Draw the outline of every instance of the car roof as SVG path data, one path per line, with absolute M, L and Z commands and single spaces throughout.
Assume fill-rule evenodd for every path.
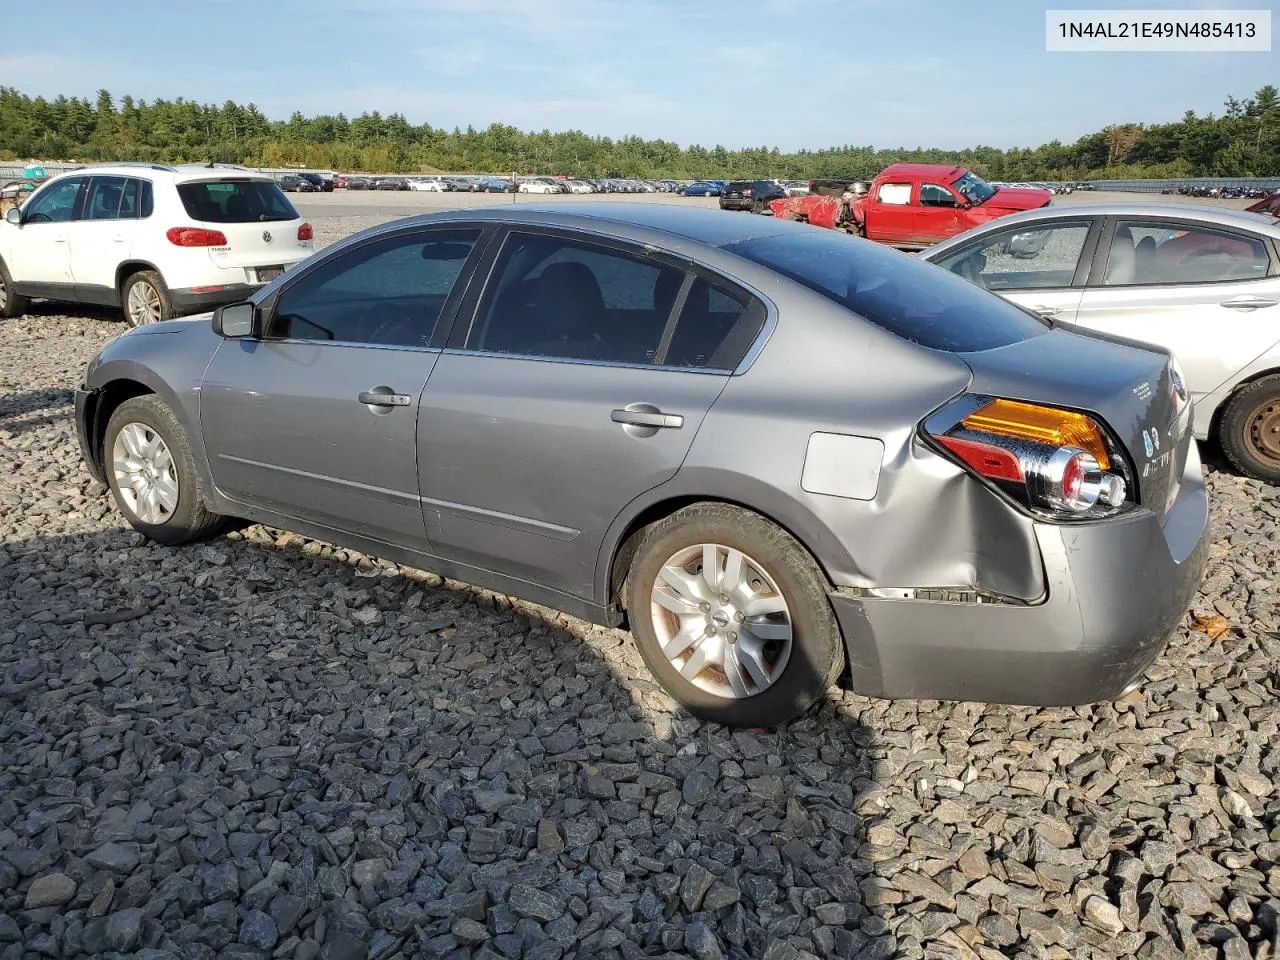
M 805 230 L 817 229 L 807 225 L 704 208 L 670 204 L 615 201 L 564 200 L 553 204 L 528 203 L 459 210 L 417 216 L 394 222 L 397 226 L 413 222 L 430 223 L 452 220 L 481 221 L 485 220 L 553 226 L 577 227 L 597 231 L 606 225 L 619 232 L 626 232 L 628 228 L 654 231 L 712 246 L 720 246 L 744 240 L 783 233 L 789 228 Z
M 933 177 L 938 176 L 957 176 L 965 171 L 964 167 L 952 164 L 909 163 L 892 164 L 880 172 L 879 176 Z

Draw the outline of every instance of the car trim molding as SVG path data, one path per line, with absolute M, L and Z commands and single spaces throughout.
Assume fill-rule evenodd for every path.
M 484 508 L 448 501 L 429 498 L 420 498 L 424 507 L 433 508 L 463 515 L 467 518 L 500 526 L 505 526 L 530 532 L 563 542 L 571 542 L 579 536 L 581 531 L 573 528 Z

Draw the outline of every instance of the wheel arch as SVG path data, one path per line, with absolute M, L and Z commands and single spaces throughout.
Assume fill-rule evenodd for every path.
M 1212 411 L 1209 426 L 1208 437 L 1216 442 L 1221 442 L 1220 434 L 1222 417 L 1232 401 L 1240 392 L 1258 381 L 1268 377 L 1280 375 L 1280 365 L 1275 365 L 1252 372 L 1232 385 Z
M 737 507 L 755 514 L 775 525 L 791 536 L 810 557 L 829 588 L 835 590 L 828 567 L 814 548 L 812 532 L 803 528 L 817 523 L 816 518 L 794 518 L 790 521 L 746 498 L 703 492 L 667 490 L 656 488 L 646 496 L 633 501 L 613 523 L 602 545 L 597 580 L 597 592 L 606 607 L 618 610 L 620 619 L 625 620 L 625 606 L 623 592 L 627 573 L 647 529 L 681 509 L 700 503 L 716 503 Z
M 129 259 L 118 266 L 116 271 L 114 288 L 123 305 L 123 285 L 130 276 L 143 271 L 153 271 L 160 275 L 163 281 L 163 276 L 158 267 L 148 261 L 137 259 Z

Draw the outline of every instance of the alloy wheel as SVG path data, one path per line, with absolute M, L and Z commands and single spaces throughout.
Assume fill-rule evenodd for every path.
M 792 621 L 788 605 L 773 576 L 761 565 L 742 551 L 719 544 L 705 543 L 683 548 L 663 564 L 651 593 L 651 618 L 662 651 L 680 675 L 703 691 L 726 698 L 739 699 L 759 694 L 781 677 L 791 655 L 793 635 Z
M 117 434 L 112 451 L 114 476 L 121 498 L 132 513 L 143 523 L 157 525 L 165 523 L 173 514 L 178 505 L 179 495 L 178 477 L 172 455 L 164 441 L 153 428 L 143 423 L 132 422 L 123 426 Z
M 159 293 L 151 283 L 146 280 L 139 280 L 130 286 L 127 299 L 127 310 L 130 321 L 134 326 L 161 321 L 162 313 L 162 301 Z

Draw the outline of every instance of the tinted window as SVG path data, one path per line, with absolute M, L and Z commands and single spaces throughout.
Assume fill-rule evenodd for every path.
M 187 214 L 197 221 L 217 223 L 236 223 L 298 219 L 298 214 L 276 183 L 246 180 L 185 183 L 178 185 L 177 190 Z
M 143 180 L 141 190 L 141 218 L 149 218 L 153 212 L 153 187 L 151 182 Z
M 770 268 L 806 286 L 902 338 L 935 349 L 962 352 L 990 349 L 1036 336 L 1048 328 L 1043 322 L 952 274 L 897 251 L 831 231 L 812 229 L 727 244 L 724 249 Z
M 1061 288 L 1071 286 L 1090 228 L 1088 221 L 1050 224 L 1002 231 L 979 242 L 943 256 L 932 262 L 989 290 L 1002 291 Z
M 76 177 L 51 184 L 31 198 L 23 208 L 23 222 L 30 223 L 63 222 L 72 220 L 75 215 L 77 200 L 86 178 Z
M 953 207 L 957 205 L 954 195 L 945 187 L 935 184 L 922 184 L 920 188 L 920 202 L 922 206 L 947 207 Z
M 118 216 L 122 219 L 131 219 L 139 217 L 141 181 L 130 178 L 125 181 L 122 193 Z
M 605 246 L 563 238 L 515 233 L 506 240 L 468 342 L 471 349 L 533 356 L 643 364 L 652 363 L 682 278 L 681 272 L 661 263 Z
M 1269 259 L 1263 242 L 1258 238 L 1204 227 L 1146 221 L 1120 221 L 1117 225 L 1109 252 L 1103 283 L 1107 285 L 1202 283 L 1261 278 L 1267 274 Z
M 744 291 L 731 289 L 698 276 L 691 285 L 668 348 L 658 361 L 666 365 L 731 370 L 739 364 L 758 335 L 765 319 L 765 309 L 762 303 Z
M 126 181 L 124 177 L 94 176 L 91 180 L 82 218 L 88 220 L 112 220 L 117 218 Z
M 365 244 L 320 266 L 284 289 L 275 307 L 270 330 L 273 337 L 367 344 L 423 347 L 428 345 L 435 325 L 480 232 L 476 230 L 449 230 L 397 235 Z

